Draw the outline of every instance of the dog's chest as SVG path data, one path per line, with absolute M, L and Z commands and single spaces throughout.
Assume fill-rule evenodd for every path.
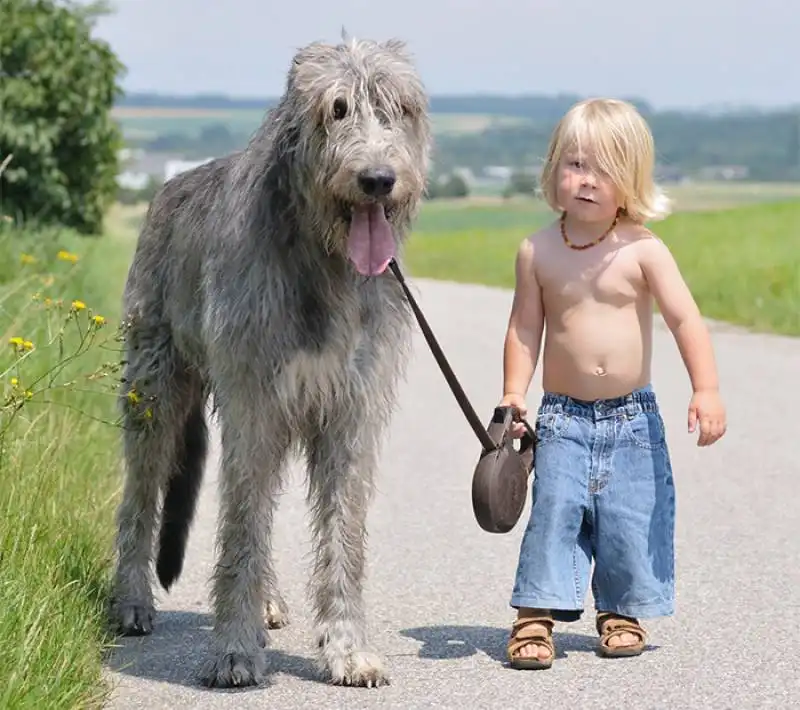
M 295 312 L 297 328 L 296 337 L 299 348 L 311 354 L 321 355 L 335 345 L 338 340 L 357 338 L 360 328 L 361 302 L 354 296 L 332 296 L 308 281 L 304 281 L 299 284 L 292 308 Z
M 374 305 L 367 304 L 355 294 L 347 298 L 327 299 L 318 291 L 311 288 L 299 289 L 296 324 L 290 356 L 283 361 L 278 384 L 282 397 L 302 407 L 319 406 L 347 396 L 364 377 L 369 377 L 369 365 L 376 342 L 372 331 L 380 317 Z

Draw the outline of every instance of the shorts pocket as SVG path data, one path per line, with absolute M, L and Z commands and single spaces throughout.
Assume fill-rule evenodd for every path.
M 657 412 L 639 412 L 634 416 L 625 418 L 625 430 L 628 436 L 634 444 L 643 448 L 650 449 L 657 449 L 666 445 L 666 437 L 665 426 L 661 415 Z
M 539 443 L 545 443 L 554 441 L 562 437 L 567 430 L 571 422 L 571 416 L 563 413 L 549 412 L 538 414 L 536 421 L 535 432 Z

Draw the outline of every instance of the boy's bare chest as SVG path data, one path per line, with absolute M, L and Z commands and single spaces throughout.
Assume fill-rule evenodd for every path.
M 591 255 L 579 252 L 568 253 L 563 257 L 559 255 L 540 265 L 542 269 L 539 278 L 545 300 L 565 308 L 591 302 L 621 307 L 637 301 L 645 295 L 645 284 L 641 269 L 636 260 L 620 250 L 600 255 Z

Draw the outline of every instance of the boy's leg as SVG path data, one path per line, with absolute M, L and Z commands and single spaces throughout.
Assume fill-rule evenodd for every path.
M 571 620 L 579 617 L 582 610 L 591 562 L 589 537 L 584 523 L 588 502 L 588 480 L 591 433 L 590 422 L 553 405 L 561 399 L 546 395 L 537 417 L 536 432 L 538 437 L 530 516 L 521 542 L 518 566 L 510 605 L 519 610 L 508 649 L 511 656 L 551 661 L 554 654 L 549 638 L 553 620 Z M 531 640 L 527 643 L 519 643 L 527 636 Z
M 674 610 L 674 556 L 675 490 L 664 424 L 652 393 L 648 391 L 626 407 L 621 415 L 605 420 L 609 435 L 606 463 L 593 483 L 596 563 L 592 584 L 598 615 L 598 630 L 612 650 L 625 646 L 642 647 L 645 639 L 643 630 L 636 631 L 639 618 L 671 615 Z M 633 623 L 633 628 L 625 630 L 625 620 Z

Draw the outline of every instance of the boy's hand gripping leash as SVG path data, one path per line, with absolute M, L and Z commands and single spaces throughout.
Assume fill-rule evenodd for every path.
M 389 267 L 401 285 L 430 348 L 461 409 L 482 446 L 482 450 L 473 475 L 472 488 L 472 501 L 475 517 L 481 528 L 487 532 L 502 533 L 510 531 L 518 521 L 525 504 L 528 476 L 533 469 L 536 439 L 535 432 L 527 421 L 521 418 L 517 407 L 496 407 L 488 429 L 484 428 L 454 374 L 417 303 L 409 289 L 396 261 L 392 259 L 389 263 Z M 512 424 L 520 421 L 525 425 L 526 433 L 521 437 L 519 450 L 514 448 L 511 433 Z

